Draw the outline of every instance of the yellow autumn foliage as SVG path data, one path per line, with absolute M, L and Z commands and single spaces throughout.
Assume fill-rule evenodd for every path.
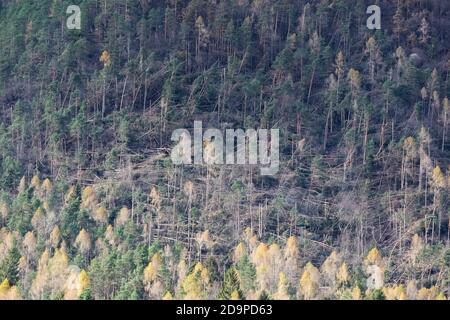
M 236 290 L 234 290 L 231 294 L 230 300 L 234 301 L 241 300 L 241 298 L 238 291 Z
M 376 265 L 381 267 L 384 266 L 384 262 L 380 252 L 379 251 L 375 246 L 374 248 L 370 250 L 364 262 L 366 266 L 369 265 Z
M 18 192 L 21 193 L 25 191 L 26 187 L 26 178 L 23 176 L 20 181 L 19 184 L 18 188 Z
M 300 295 L 306 300 L 315 299 L 318 293 L 320 277 L 320 273 L 318 269 L 310 262 L 308 262 L 305 267 L 302 275 L 300 279 Z
M 91 238 L 89 233 L 84 229 L 82 229 L 79 233 L 75 240 L 75 244 L 82 254 L 87 254 L 91 249 Z
M 72 199 L 76 194 L 76 190 L 75 186 L 71 186 L 66 193 L 64 198 L 67 203 L 70 199 Z
M 284 272 L 280 272 L 279 275 L 278 286 L 277 291 L 274 295 L 274 299 L 277 300 L 290 300 L 290 295 L 289 297 L 288 290 L 289 286 L 287 278 Z
M 130 217 L 130 213 L 128 208 L 127 207 L 123 207 L 119 212 L 116 218 L 115 223 L 118 226 L 122 226 L 128 221 Z
M 148 284 L 156 280 L 159 271 L 162 265 L 162 258 L 160 253 L 156 253 L 152 258 L 148 265 L 147 266 L 144 270 L 144 284 Z
M 11 287 L 9 282 L 8 279 L 4 279 L 0 285 L 0 301 L 3 300 L 21 300 L 21 295 L 17 287 L 15 286 Z
M 44 192 L 48 195 L 52 190 L 52 184 L 49 178 L 46 178 L 42 183 L 42 188 Z
M 101 207 L 96 208 L 93 215 L 93 219 L 98 222 L 101 223 L 106 223 L 108 217 L 107 212 L 105 208 L 100 206 Z
M 440 167 L 438 166 L 437 166 L 433 169 L 432 173 L 431 182 L 433 187 L 438 189 L 445 188 L 446 186 L 446 180 L 444 175 L 442 172 Z
M 75 267 L 69 274 L 65 283 L 64 288 L 64 300 L 76 300 L 80 297 L 84 290 L 90 287 L 90 281 L 87 272 L 84 270 L 79 271 Z
M 356 286 L 352 289 L 351 296 L 353 300 L 361 300 L 362 298 L 362 293 L 359 287 L 357 286 Z
M 292 236 L 287 239 L 284 251 L 284 254 L 286 258 L 296 258 L 298 253 L 298 249 L 297 238 L 293 236 Z
M 421 288 L 417 293 L 417 300 L 436 300 L 439 295 L 439 291 L 437 287 L 435 286 L 433 286 L 429 288 Z
M 193 270 L 190 274 L 186 276 L 182 282 L 182 289 L 185 294 L 184 298 L 187 300 L 199 300 L 207 298 L 207 286 L 209 282 L 209 278 L 208 271 L 199 261 L 195 266 Z
M 35 174 L 32 178 L 31 183 L 30 181 L 30 186 L 36 188 L 34 189 L 38 189 L 39 188 L 41 183 L 39 177 L 36 175 Z
M 405 287 L 401 285 L 393 285 L 395 286 L 391 286 L 382 288 L 382 290 L 386 300 L 407 300 L 407 296 Z

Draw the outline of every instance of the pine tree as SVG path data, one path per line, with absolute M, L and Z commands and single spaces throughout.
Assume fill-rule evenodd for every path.
M 84 208 L 92 209 L 95 207 L 96 203 L 96 196 L 94 190 L 91 186 L 86 186 L 88 187 L 84 188 L 81 197 L 81 207 Z
M 239 300 L 243 299 L 244 296 L 240 288 L 240 281 L 239 281 L 237 272 L 236 272 L 235 268 L 231 267 L 226 271 L 220 292 L 218 298 L 222 300 L 232 300 L 234 294 L 234 299 L 239 299 Z
M 257 248 L 253 251 L 252 256 L 252 262 L 254 263 L 256 270 L 256 279 L 259 285 L 260 290 L 267 290 L 269 285 L 270 269 L 270 265 L 269 246 L 264 243 L 260 243 Z
M 9 208 L 7 204 L 7 203 L 2 202 L 0 206 L 0 216 L 2 220 L 2 225 L 5 225 L 9 214 Z

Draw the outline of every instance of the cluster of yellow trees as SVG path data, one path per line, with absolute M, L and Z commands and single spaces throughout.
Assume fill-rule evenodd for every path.
M 11 287 L 9 282 L 6 278 L 0 285 L 0 300 L 20 300 L 21 296 L 19 290 L 15 285 Z
M 323 299 L 344 299 L 348 300 L 379 299 L 381 294 L 383 299 L 392 300 L 447 300 L 446 296 L 437 286 L 419 288 L 416 280 L 410 280 L 405 284 L 393 284 L 385 283 L 385 273 L 386 263 L 378 249 L 374 248 L 369 251 L 362 264 L 366 282 L 358 284 L 354 280 L 348 265 L 340 254 L 333 250 L 320 267 L 316 267 L 312 262 L 308 262 L 300 269 L 299 264 L 299 252 L 297 238 L 292 236 L 287 239 L 283 248 L 274 243 L 270 245 L 259 241 L 248 228 L 245 233 L 245 240 L 238 244 L 234 250 L 233 258 L 235 270 L 239 270 L 236 266 L 244 259 L 249 258 L 256 271 L 256 284 L 253 288 L 246 290 L 242 287 L 232 292 L 231 299 L 259 299 L 265 291 L 268 298 L 279 300 L 302 299 L 308 300 Z M 154 299 L 204 299 L 211 298 L 215 289 L 214 284 L 210 282 L 208 269 L 201 263 L 197 262 L 190 273 L 188 273 L 185 249 L 177 268 L 178 280 L 175 297 L 170 291 L 164 294 L 159 272 L 163 259 L 160 253 L 155 254 L 144 271 L 144 282 L 150 297 Z M 415 234 L 411 247 L 411 255 L 415 254 L 420 237 Z M 240 284 L 245 276 L 236 271 Z
M 205 261 L 211 257 L 214 240 L 208 230 L 198 232 L 195 238 L 198 250 L 189 251 L 183 246 L 176 259 L 169 244 L 151 256 L 140 277 L 147 299 L 258 299 L 262 298 L 283 300 L 296 299 L 355 299 L 422 300 L 447 299 L 442 289 L 436 286 L 420 287 L 415 278 L 404 281 L 385 281 L 389 265 L 377 248 L 371 249 L 362 261 L 349 264 L 342 253 L 333 250 L 322 263 L 304 261 L 298 238 L 292 235 L 279 243 L 266 243 L 258 239 L 251 228 L 246 228 L 240 241 L 229 256 L 229 277 L 224 280 L 214 280 Z M 0 300 L 25 298 L 38 299 L 54 298 L 65 299 L 78 299 L 91 285 L 89 263 L 85 269 L 80 268 L 69 256 L 66 241 L 63 237 L 51 209 L 45 200 L 53 188 L 49 178 L 41 182 L 37 176 L 30 181 L 35 193 L 44 200 L 31 219 L 32 229 L 23 235 L 4 226 L 0 230 L 0 266 L 12 250 L 17 247 L 21 255 L 16 267 L 19 278 L 18 284 L 11 285 L 10 279 L 0 279 Z M 96 225 L 103 226 L 103 233 L 96 236 L 83 228 L 79 232 L 72 245 L 80 256 L 88 262 L 95 256 L 105 256 L 113 246 L 124 253 L 128 250 L 116 232 L 132 221 L 130 211 L 126 206 L 119 210 L 112 224 L 108 224 L 108 214 L 97 198 L 94 188 L 87 186 L 81 193 L 80 207 L 87 209 Z M 417 233 L 411 239 L 406 255 L 410 264 L 414 264 L 424 246 L 424 242 Z M 152 206 L 160 208 L 159 193 L 153 188 L 151 192 Z M 38 254 L 39 241 L 37 235 L 46 235 L 42 253 Z M 10 210 L 4 202 L 0 207 L 0 212 L 5 220 Z M 75 196 L 75 190 L 72 186 L 65 196 L 66 203 Z M 25 181 L 21 181 L 19 193 L 26 189 Z M 432 180 L 438 180 L 438 172 L 434 169 Z

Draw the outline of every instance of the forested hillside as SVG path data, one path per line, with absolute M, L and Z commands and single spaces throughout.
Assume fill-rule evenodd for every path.
M 447 299 L 450 293 L 450 2 L 446 0 L 84 0 L 0 0 L 0 299 L 440 299 Z M 280 130 L 280 171 L 274 176 L 261 176 L 258 167 L 249 165 L 173 165 L 170 156 L 172 131 L 179 128 L 192 128 L 196 119 L 213 128 L 276 128 Z M 68 30 L 66 8 L 73 3 L 81 8 L 81 30 Z M 381 7 L 381 30 L 368 30 L 366 7 L 374 4 Z

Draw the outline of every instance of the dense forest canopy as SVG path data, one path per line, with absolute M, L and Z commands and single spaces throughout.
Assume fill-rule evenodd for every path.
M 450 293 L 450 129 L 450 1 L 431 0 L 167 0 L 0 0 L 0 299 L 422 299 L 446 299 Z M 280 170 L 275 176 L 260 176 L 258 167 L 246 165 L 174 165 L 170 160 L 171 134 L 177 128 L 191 128 L 198 119 L 207 127 L 280 129 Z M 369 30 L 366 25 L 368 5 L 381 7 L 381 29 Z M 67 7 L 78 4 L 81 14 L 81 30 L 67 28 Z

